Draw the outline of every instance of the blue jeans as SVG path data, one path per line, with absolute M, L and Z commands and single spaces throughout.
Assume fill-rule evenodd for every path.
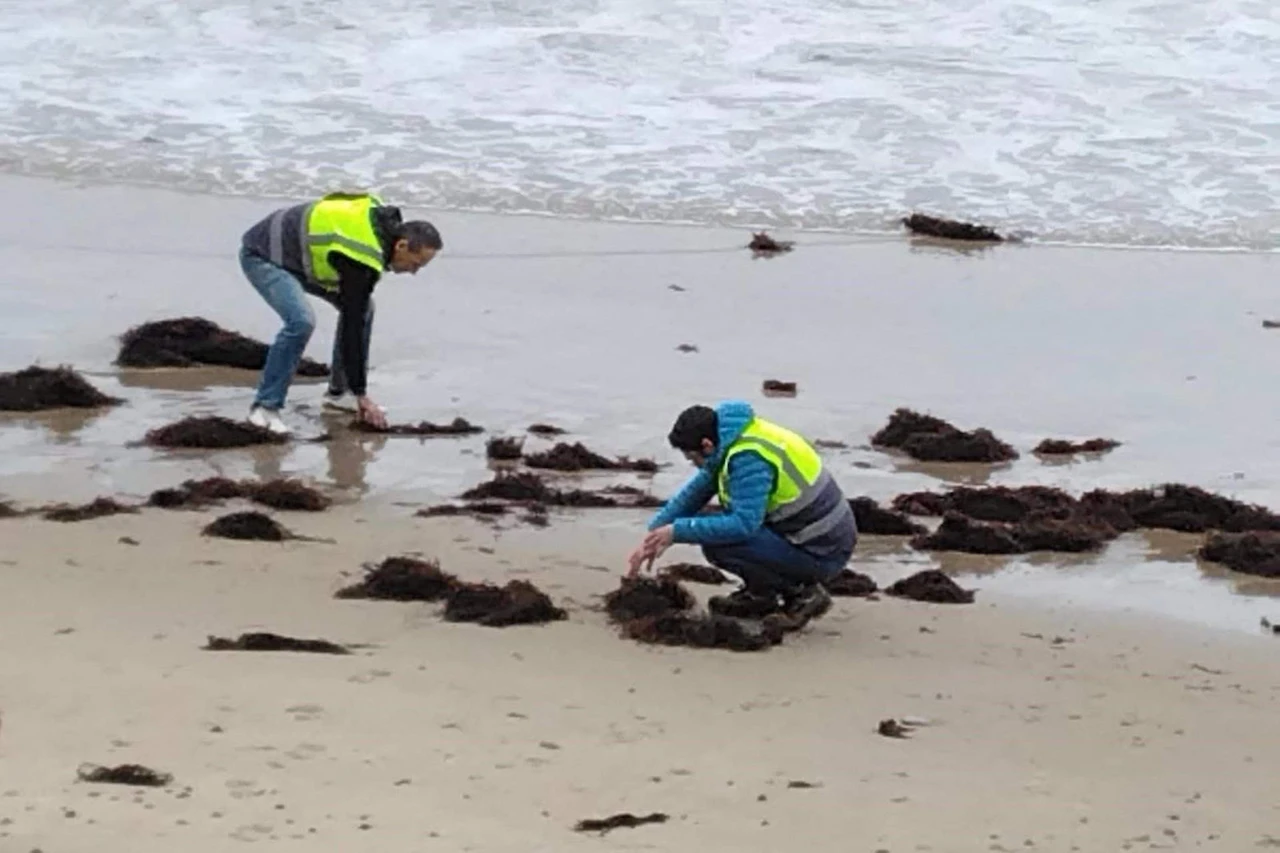
M 766 527 L 762 527 L 752 536 L 744 541 L 721 545 L 704 545 L 702 550 L 705 557 L 713 566 L 740 577 L 751 592 L 763 594 L 781 594 L 794 591 L 799 587 L 827 580 L 839 573 L 848 564 L 851 554 L 842 553 L 820 558 L 796 546 Z
M 254 404 L 265 409 L 277 410 L 283 407 L 290 384 L 315 327 L 315 312 L 305 298 L 308 292 L 337 307 L 337 295 L 306 285 L 289 271 L 242 249 L 240 253 L 241 267 L 246 277 L 271 308 L 280 316 L 284 324 L 269 348 Z M 341 349 L 343 323 L 340 316 L 333 346 L 329 391 L 334 395 L 347 391 L 347 380 L 342 366 Z M 374 310 L 372 298 L 366 313 L 362 345 L 367 366 Z

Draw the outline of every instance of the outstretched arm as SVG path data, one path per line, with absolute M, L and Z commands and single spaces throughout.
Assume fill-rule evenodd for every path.
M 729 461 L 729 510 L 721 515 L 680 518 L 673 523 L 673 542 L 686 544 L 725 544 L 743 541 L 756 533 L 763 525 L 769 497 L 774 487 L 776 470 L 755 451 L 736 453 Z

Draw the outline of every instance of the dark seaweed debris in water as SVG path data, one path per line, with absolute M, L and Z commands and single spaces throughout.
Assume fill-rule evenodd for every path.
M 417 424 L 391 424 L 384 428 L 378 428 L 362 420 L 353 421 L 350 428 L 355 431 L 374 434 L 428 437 L 473 435 L 484 431 L 482 427 L 472 424 L 464 418 L 458 417 L 448 424 L 436 424 L 425 420 Z
M 672 579 L 672 580 L 711 585 L 722 585 L 730 582 L 723 572 L 709 565 L 686 563 L 675 563 L 663 567 L 659 572 L 660 577 Z
M 920 550 L 951 551 L 979 554 L 999 555 L 1044 551 L 1076 553 L 1094 551 L 1118 535 L 1116 528 L 1085 512 L 1043 510 L 1032 514 L 1012 525 L 978 521 L 954 511 L 949 511 L 936 532 L 913 537 L 912 546 Z
M 962 431 L 944 420 L 900 407 L 891 416 L 886 426 L 872 436 L 871 443 L 875 446 L 898 449 L 918 461 L 949 462 L 999 462 L 1017 459 L 1019 455 L 1012 447 L 996 438 L 989 430 L 979 429 L 969 432 Z
M 648 824 L 658 824 L 665 823 L 668 819 L 668 815 L 661 813 L 653 813 L 642 816 L 638 816 L 628 813 L 620 813 L 601 819 L 582 819 L 575 826 L 575 831 L 582 832 L 599 832 L 603 834 L 611 830 L 621 828 L 634 828 Z
M 937 551 L 955 551 L 978 554 L 999 555 L 1023 553 L 1024 549 L 1012 532 L 1005 527 L 975 521 L 957 512 L 951 511 L 946 514 L 941 525 L 932 533 L 918 535 L 912 539 L 911 544 L 915 549 Z
M 1097 516 L 1106 519 L 1119 529 L 1131 529 L 1123 524 L 1128 519 L 1131 526 L 1174 530 L 1193 533 L 1208 530 L 1220 530 L 1228 532 L 1280 531 L 1280 516 L 1263 506 L 1249 504 L 1212 493 L 1198 487 L 1179 484 L 1166 484 L 1156 488 L 1117 493 L 1096 490 L 1082 496 L 1081 503 Z
M 447 621 L 462 622 L 475 622 L 488 627 L 503 627 L 515 625 L 547 623 L 567 619 L 566 611 L 556 606 L 546 594 L 527 581 L 514 580 L 501 587 L 489 584 L 460 584 L 449 594 L 443 616 Z
M 1198 556 L 1205 561 L 1222 564 L 1237 572 L 1269 578 L 1280 578 L 1280 534 L 1269 532 L 1251 533 L 1220 533 L 1212 535 L 1198 551 Z
M 1033 452 L 1042 455 L 1070 455 L 1088 453 L 1103 453 L 1120 446 L 1120 442 L 1111 439 L 1099 438 L 1095 438 L 1080 442 L 1057 439 L 1045 439 L 1034 448 Z
M 569 444 L 561 443 L 548 450 L 529 455 L 525 459 L 525 464 L 532 468 L 571 472 L 586 470 L 623 470 L 650 473 L 656 472 L 659 468 L 654 460 L 644 459 L 632 460 L 625 457 L 613 460 L 592 451 L 580 443 Z
M 871 595 L 878 591 L 875 581 L 867 575 L 844 569 L 836 576 L 823 584 L 827 590 L 832 596 L 845 597 L 863 597 Z
M 773 379 L 765 379 L 762 384 L 762 389 L 764 393 L 773 395 L 786 396 L 795 396 L 797 393 L 797 383 L 793 381 L 785 381 Z
M 942 495 L 929 492 L 910 493 L 897 496 L 892 503 L 895 509 L 913 515 L 940 516 L 951 510 L 978 520 L 1008 522 L 1016 522 L 1042 510 L 1072 510 L 1077 504 L 1076 500 L 1061 490 L 1043 486 L 1029 486 L 1011 487 L 997 486 L 980 488 L 958 487 Z
M 148 500 L 148 505 L 168 509 L 209 506 L 227 500 L 246 498 L 273 509 L 291 511 L 322 511 L 330 506 L 332 501 L 320 492 L 296 479 L 275 479 L 260 483 L 249 480 L 237 481 L 217 477 L 201 480 L 188 480 L 178 487 L 161 489 L 152 493 Z
M 204 318 L 186 317 L 146 323 L 128 330 L 122 337 L 122 345 L 116 360 L 117 364 L 124 367 L 150 368 L 157 367 L 190 367 L 198 365 L 222 366 L 260 371 L 264 366 L 268 348 L 266 344 L 225 329 Z M 324 377 L 330 375 L 328 366 L 304 357 L 298 366 L 297 375 L 305 377 Z
M 250 498 L 256 503 L 279 510 L 316 512 L 326 510 L 333 502 L 326 496 L 296 479 L 275 479 L 259 484 L 247 484 Z
M 496 436 L 487 441 L 486 450 L 487 458 L 497 460 L 519 460 L 523 454 L 523 439 L 514 437 L 500 437 Z
M 141 765 L 125 764 L 112 767 L 85 765 L 77 770 L 77 776 L 82 782 L 120 784 L 133 786 L 162 787 L 169 784 L 173 778 L 171 774 L 159 772 Z
M 0 411 L 33 412 L 64 408 L 94 408 L 118 405 L 122 400 L 104 394 L 69 367 L 47 368 L 32 366 L 20 371 L 0 374 Z
M 915 535 L 925 532 L 924 526 L 912 521 L 901 512 L 884 509 L 874 500 L 868 497 L 859 497 L 848 500 L 853 512 L 857 529 L 860 534 L 877 535 Z
M 792 251 L 794 247 L 794 242 L 788 241 L 778 241 L 766 232 L 755 232 L 747 246 L 754 254 L 769 256 Z
M 229 514 L 215 520 L 204 528 L 203 533 L 207 536 L 237 540 L 279 542 L 297 537 L 268 516 L 255 511 L 248 511 Z
M 918 213 L 914 213 L 901 220 L 902 224 L 913 233 L 928 236 L 954 240 L 982 242 L 1002 242 L 1005 238 L 989 227 L 959 221 L 940 218 Z
M 445 599 L 460 583 L 456 577 L 441 570 L 439 563 L 405 556 L 386 557 L 379 565 L 365 564 L 365 576 L 361 581 L 338 591 L 334 597 L 342 599 L 371 599 L 401 601 L 422 601 L 433 602 Z
M 60 505 L 48 507 L 43 510 L 42 515 L 46 520 L 61 522 L 76 522 L 100 518 L 120 514 L 131 514 L 139 512 L 137 508 L 119 503 L 115 499 L 108 497 L 100 497 L 89 503 L 79 506 Z
M 151 430 L 146 434 L 144 442 L 152 447 L 206 449 L 238 448 L 258 445 L 286 443 L 288 438 L 244 421 L 237 421 L 218 416 L 189 417 L 168 425 Z
M 350 654 L 350 650 L 342 645 L 321 639 L 300 639 L 267 632 L 242 633 L 236 640 L 210 636 L 204 649 L 214 651 L 281 651 L 345 655 Z
M 974 592 L 960 587 L 949 577 L 939 570 L 925 570 L 898 581 L 885 590 L 890 595 L 920 601 L 934 603 L 972 603 L 974 599 Z
M 470 516 L 481 520 L 490 521 L 499 516 L 505 515 L 509 507 L 504 503 L 493 501 L 478 501 L 467 504 L 446 504 L 429 507 L 418 510 L 415 515 L 419 517 L 453 517 Z
M 556 493 L 536 474 L 525 472 L 513 473 L 499 472 L 492 480 L 478 485 L 464 492 L 461 497 L 465 500 L 484 500 L 535 501 L 545 503 L 553 503 Z

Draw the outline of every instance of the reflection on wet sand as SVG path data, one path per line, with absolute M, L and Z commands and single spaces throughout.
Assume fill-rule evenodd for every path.
M 597 246 L 604 253 L 652 246 L 652 230 L 590 223 L 536 223 L 450 215 L 451 243 L 478 262 L 433 264 L 429 289 L 390 281 L 380 290 L 370 389 L 397 421 L 447 423 L 460 416 L 487 428 L 481 436 L 420 440 L 353 433 L 319 406 L 324 379 L 296 379 L 286 414 L 303 439 L 330 432 L 327 442 L 207 453 L 162 452 L 128 445 L 155 428 L 197 413 L 241 419 L 248 410 L 259 372 L 224 368 L 121 370 L 113 366 L 123 331 L 156 316 L 206 316 L 215 302 L 220 323 L 267 341 L 279 323 L 249 288 L 225 289 L 235 265 L 225 235 L 238 234 L 258 203 L 129 191 L 130 202 L 149 214 L 148 246 L 179 247 L 148 265 L 127 265 L 137 236 L 92 189 L 22 196 L 52 219 L 76 245 L 101 247 L 113 267 L 92 292 L 71 281 L 57 259 L 16 239 L 0 247 L 14 280 L 0 295 L 0 313 L 27 333 L 0 338 L 0 367 L 68 362 L 127 403 L 108 411 L 0 418 L 0 491 L 25 504 L 90 500 L 102 494 L 140 495 L 196 477 L 301 477 L 363 500 L 431 504 L 448 501 L 491 476 L 484 442 L 546 420 L 573 427 L 573 438 L 609 456 L 649 457 L 668 464 L 652 481 L 653 494 L 671 495 L 689 472 L 664 441 L 672 416 L 687 404 L 739 397 L 804 434 L 841 441 L 853 450 L 825 455 L 846 493 L 878 498 L 955 486 L 1047 484 L 1077 495 L 1094 488 L 1125 489 L 1179 481 L 1280 507 L 1280 460 L 1273 447 L 1280 402 L 1253 390 L 1270 386 L 1273 344 L 1246 314 L 1271 297 L 1269 263 L 1259 258 L 1030 248 L 1004 251 L 872 241 L 807 246 L 778 263 L 754 264 L 746 253 L 646 252 L 644 264 L 619 265 L 612 256 L 478 257 L 500 232 L 515 241 Z M 1024 573 L 1086 578 L 1103 589 L 1113 576 L 1145 577 L 1136 565 L 1196 567 L 1184 538 L 1143 533 L 1123 537 L 1098 554 L 997 558 L 912 552 L 903 542 L 865 537 L 854 560 L 889 571 L 935 565 L 1003 583 Z M 1048 435 L 1124 437 L 1125 450 L 1099 458 L 1023 458 L 1001 465 L 921 462 L 868 447 L 870 437 L 900 405 L 985 427 L 1024 452 Z M 670 232 L 686 248 L 721 245 L 738 234 L 680 229 Z M 332 338 L 332 312 L 320 312 L 310 354 L 325 355 Z M 784 399 L 760 393 L 763 378 L 794 380 L 803 393 Z M 675 350 L 688 340 L 701 345 L 697 359 Z M 1189 586 L 1179 594 L 1188 613 L 1198 604 Z M 1221 570 L 1207 568 L 1193 574 L 1211 583 Z M 1258 589 L 1257 582 L 1232 580 L 1229 589 Z M 781 297 L 804 310 L 778 311 Z M 1231 290 L 1200 285 L 1227 279 Z

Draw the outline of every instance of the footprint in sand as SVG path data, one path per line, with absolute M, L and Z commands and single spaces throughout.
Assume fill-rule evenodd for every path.
M 385 670 L 378 670 L 376 669 L 354 675 L 348 678 L 348 682 L 365 684 L 370 683 L 378 679 L 392 676 L 392 672 Z
M 285 754 L 288 758 L 301 761 L 310 760 L 318 757 L 328 749 L 324 745 L 308 743 L 302 743 Z
M 247 824 L 239 827 L 229 834 L 230 837 L 236 840 L 244 842 L 255 842 L 263 840 L 273 832 L 273 827 L 265 824 Z
M 313 721 L 323 716 L 324 710 L 322 706 L 309 704 L 303 704 L 289 707 L 285 709 L 287 713 L 294 715 L 294 720 L 300 722 Z

